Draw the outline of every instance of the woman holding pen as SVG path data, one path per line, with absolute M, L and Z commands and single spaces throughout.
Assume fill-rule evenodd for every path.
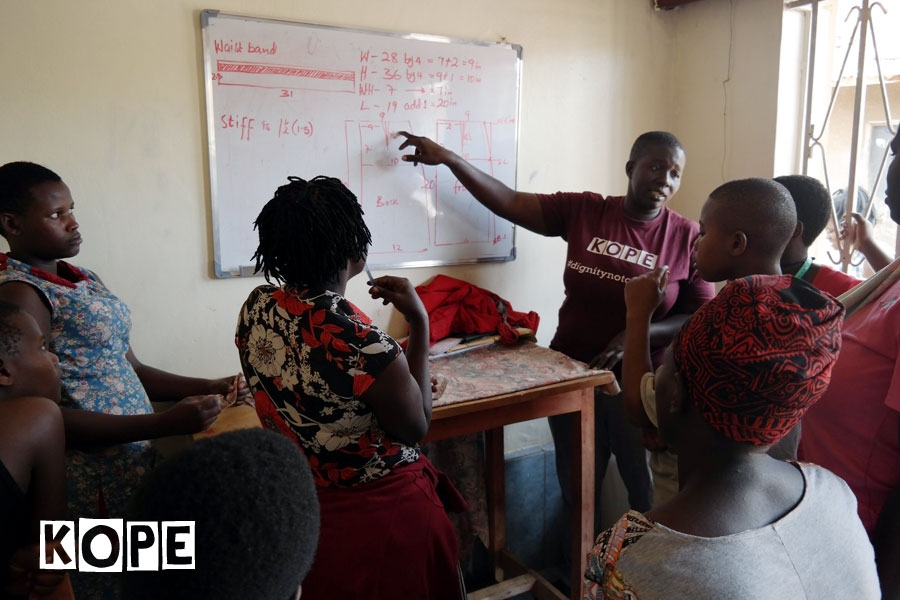
M 363 271 L 371 238 L 356 197 L 337 179 L 319 176 L 308 181 L 292 177 L 263 208 L 255 223 L 259 236 L 255 269 L 279 285 L 262 285 L 251 292 L 240 312 L 236 335 L 241 364 L 254 395 L 256 409 L 264 426 L 286 436 L 301 448 L 309 460 L 317 489 L 321 514 L 320 539 L 313 565 L 303 584 L 303 599 L 400 598 L 456 600 L 462 597 L 457 568 L 458 542 L 445 508 L 457 511 L 466 508 L 463 499 L 417 447 L 427 432 L 431 417 L 432 389 L 428 363 L 429 332 L 428 315 L 409 280 L 388 275 L 369 280 L 371 296 L 393 306 L 406 318 L 410 330 L 406 352 L 346 298 L 347 281 Z
M 567 243 L 567 260 L 563 281 L 566 297 L 559 311 L 559 324 L 550 347 L 598 368 L 617 370 L 622 357 L 625 325 L 624 283 L 630 278 L 647 272 L 659 265 L 668 265 L 670 274 L 668 290 L 651 326 L 651 339 L 654 349 L 663 350 L 679 327 L 700 305 L 714 296 L 714 287 L 700 279 L 691 263 L 691 247 L 698 233 L 698 225 L 665 207 L 678 190 L 686 161 L 683 147 L 675 136 L 666 132 L 647 132 L 636 139 L 624 168 L 629 182 L 625 196 L 603 196 L 592 192 L 541 194 L 515 191 L 428 138 L 398 132 L 405 138 L 399 149 L 414 148 L 414 153 L 401 157 L 412 164 L 445 165 L 479 202 L 501 217 L 540 235 L 562 237 Z M 597 394 L 596 414 L 596 499 L 611 453 L 615 455 L 633 510 L 648 510 L 652 504 L 652 488 L 641 434 L 625 420 L 621 395 L 611 397 Z M 564 499 L 570 505 L 570 417 L 566 415 L 549 418 L 556 449 L 557 469 Z M 595 511 L 595 528 L 599 528 L 599 511 Z

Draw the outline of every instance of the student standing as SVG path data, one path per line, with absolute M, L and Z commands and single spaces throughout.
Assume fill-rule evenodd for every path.
M 810 283 L 815 287 L 836 297 L 859 284 L 861 280 L 823 264 L 817 264 L 809 254 L 809 248 L 825 228 L 832 213 L 832 199 L 824 185 L 816 179 L 805 175 L 786 175 L 773 179 L 788 189 L 795 204 L 797 212 L 797 227 L 781 258 L 781 268 L 783 273 L 793 275 Z M 885 266 L 891 260 L 885 256 L 880 256 L 875 269 Z M 865 240 L 870 248 L 880 253 L 880 249 L 866 235 Z M 870 229 L 862 228 L 860 232 L 867 233 Z
M 790 431 L 812 404 L 819 400 L 837 371 L 832 369 L 841 346 L 841 326 L 844 310 L 841 304 L 797 277 L 785 276 L 751 276 L 731 282 L 683 326 L 668 349 L 657 376 L 656 406 L 660 435 L 677 452 L 680 489 L 672 501 L 645 514 L 631 511 L 600 536 L 588 559 L 584 599 L 627 598 L 646 600 L 669 598 L 880 598 L 872 549 L 855 511 L 855 498 L 845 482 L 822 467 L 773 459 L 764 451 Z
M 625 324 L 624 282 L 663 264 L 670 265 L 670 287 L 650 326 L 652 347 L 662 350 L 688 316 L 714 294 L 714 286 L 701 280 L 690 262 L 691 248 L 699 230 L 697 224 L 668 209 L 666 205 L 678 190 L 686 161 L 683 147 L 675 136 L 666 132 L 649 132 L 637 137 L 625 166 L 629 186 L 625 196 L 603 196 L 594 192 L 539 194 L 516 191 L 427 138 L 399 132 L 405 139 L 400 148 L 414 147 L 414 154 L 402 156 L 407 162 L 446 166 L 477 200 L 499 216 L 538 234 L 563 238 L 567 243 L 567 258 L 564 276 L 565 298 L 559 312 L 558 327 L 550 346 L 573 358 L 600 368 L 617 369 L 622 356 Z M 621 395 L 609 397 L 598 393 L 596 407 L 596 506 L 599 506 L 599 490 L 610 456 L 614 454 L 633 509 L 646 511 L 651 505 L 652 488 L 640 431 L 626 422 Z M 571 416 L 563 415 L 548 419 L 556 448 L 556 463 L 564 500 L 571 507 Z M 595 528 L 599 528 L 599 510 L 595 510 Z
M 756 274 L 781 275 L 780 262 L 786 246 L 797 228 L 796 211 L 790 195 L 785 187 L 769 179 L 751 178 L 724 183 L 712 192 L 702 208 L 700 218 L 700 234 L 695 244 L 692 260 L 701 278 L 712 282 L 729 280 Z M 648 274 L 630 280 L 625 288 L 627 321 L 622 383 L 627 417 L 635 426 L 656 428 L 655 405 L 652 399 L 654 380 L 649 341 L 649 327 L 658 302 L 667 287 L 667 268 L 664 264 Z M 666 503 L 678 490 L 677 458 L 667 450 L 653 454 L 654 507 Z M 799 428 L 784 437 L 770 449 L 770 455 L 783 459 L 796 459 Z

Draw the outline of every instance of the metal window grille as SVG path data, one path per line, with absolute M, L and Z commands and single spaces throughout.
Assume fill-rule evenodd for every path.
M 816 177 L 824 183 L 833 197 L 830 240 L 819 240 L 812 250 L 826 255 L 843 269 L 864 276 L 862 258 L 855 255 L 848 242 L 836 235 L 843 211 L 857 211 L 873 222 L 877 241 L 897 252 L 896 225 L 890 221 L 883 203 L 884 178 L 889 158 L 889 143 L 897 130 L 891 111 L 900 112 L 900 0 L 890 0 L 885 3 L 869 0 L 795 0 L 785 2 L 786 10 L 799 10 L 805 13 L 808 34 L 805 71 L 805 105 L 803 110 L 802 173 Z

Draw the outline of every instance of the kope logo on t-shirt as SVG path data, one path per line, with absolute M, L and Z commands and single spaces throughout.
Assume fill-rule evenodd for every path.
M 641 249 L 617 242 L 596 237 L 591 240 L 586 249 L 590 252 L 597 254 L 613 257 L 624 261 L 641 265 L 649 269 L 655 268 L 658 258 L 657 254 L 650 253 Z

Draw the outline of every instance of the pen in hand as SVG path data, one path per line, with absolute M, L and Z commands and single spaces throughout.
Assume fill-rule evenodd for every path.
M 374 278 L 370 269 L 367 264 L 368 263 L 364 263 L 364 268 L 368 278 L 368 282 L 370 285 L 374 285 Z

